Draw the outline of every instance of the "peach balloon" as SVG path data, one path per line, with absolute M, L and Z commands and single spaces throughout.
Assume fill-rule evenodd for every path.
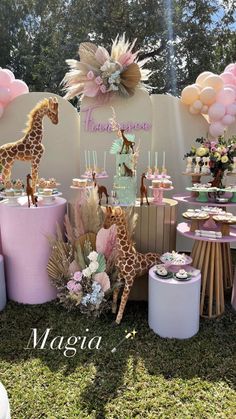
M 200 113 L 200 109 L 196 109 L 192 106 L 189 107 L 189 112 L 194 115 L 199 114 Z
M 197 86 L 193 85 L 188 85 L 190 86 L 185 87 L 182 92 L 181 95 L 181 99 L 184 104 L 189 105 L 190 105 L 199 98 L 199 95 L 200 91 Z
M 213 74 L 211 75 L 210 75 L 204 79 L 203 84 L 202 82 L 203 87 L 211 87 L 218 91 L 223 88 L 224 83 L 221 77 L 217 75 Z
M 216 92 L 214 88 L 212 87 L 204 87 L 200 93 L 200 100 L 201 100 L 203 104 L 210 105 L 215 102 L 216 96 Z
M 202 115 L 203 114 L 207 114 L 208 113 L 208 109 L 209 109 L 207 105 L 204 105 L 201 110 Z
M 221 103 L 215 103 L 211 105 L 208 110 L 208 114 L 211 121 L 219 121 L 225 114 L 225 106 Z
M 212 72 L 206 71 L 202 73 L 197 77 L 196 82 L 196 84 L 200 84 L 198 85 L 202 86 L 202 84 L 206 77 L 208 77 L 208 76 L 213 74 Z
M 217 121 L 218 122 L 214 122 L 210 125 L 209 130 L 210 135 L 215 138 L 219 136 L 224 134 L 225 127 L 221 122 Z
M 204 104 L 200 101 L 202 100 L 195 100 L 197 101 L 193 102 L 192 107 L 197 110 L 201 110 L 203 105 Z
M 226 105 L 232 104 L 235 100 L 235 91 L 232 89 L 228 87 L 224 87 L 217 95 L 216 100 L 221 103 L 221 104 Z

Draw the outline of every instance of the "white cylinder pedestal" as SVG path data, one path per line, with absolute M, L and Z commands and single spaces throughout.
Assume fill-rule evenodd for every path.
M 0 419 L 10 419 L 10 408 L 7 393 L 4 387 L 0 381 Z
M 150 328 L 161 337 L 166 338 L 170 338 L 185 339 L 193 336 L 199 331 L 200 303 L 200 294 L 201 276 L 200 274 L 188 281 L 178 281 L 174 279 L 161 279 L 154 274 L 155 266 L 149 270 L 149 297 L 148 320 Z

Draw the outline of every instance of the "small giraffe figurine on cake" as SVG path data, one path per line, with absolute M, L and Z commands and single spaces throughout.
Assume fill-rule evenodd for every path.
M 124 288 L 118 313 L 116 319 L 116 323 L 120 324 L 129 295 L 135 279 L 147 273 L 150 267 L 160 262 L 160 255 L 156 253 L 148 253 L 144 254 L 137 252 L 129 235 L 126 215 L 124 210 L 120 207 L 110 208 L 112 207 L 106 207 L 106 211 L 104 223 L 104 228 L 108 228 L 112 225 L 115 224 L 117 228 L 117 239 L 116 244 L 117 254 L 115 263 L 118 273 L 118 280 L 120 283 L 124 282 Z M 119 288 L 115 288 L 113 295 L 112 313 L 116 313 L 117 307 L 117 301 L 119 292 Z
M 26 161 L 31 161 L 32 188 L 35 193 L 36 183 L 37 185 L 39 165 L 40 161 L 45 149 L 42 143 L 43 132 L 42 119 L 47 115 L 53 124 L 58 124 L 58 102 L 56 97 L 47 99 L 46 98 L 38 103 L 28 115 L 28 121 L 23 138 L 15 142 L 5 144 L 0 147 L 0 165 L 2 165 L 2 179 L 3 183 L 11 180 L 11 171 L 15 160 Z

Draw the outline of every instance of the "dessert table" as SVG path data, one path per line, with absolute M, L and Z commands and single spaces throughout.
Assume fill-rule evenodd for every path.
M 47 236 L 56 234 L 56 225 L 57 223 L 63 227 L 64 217 L 66 210 L 66 200 L 57 196 L 51 205 L 44 205 L 40 199 L 37 208 L 33 207 L 27 208 L 27 198 L 19 198 L 19 206 L 10 206 L 5 202 L 0 203 L 0 223 L 2 251 L 5 262 L 7 292 L 9 299 L 17 302 L 29 304 L 39 304 L 55 299 L 57 294 L 56 290 L 50 283 L 46 268 L 49 256 L 51 252 Z
M 168 338 L 186 339 L 195 335 L 199 329 L 199 317 L 200 295 L 201 273 L 198 274 L 187 281 L 180 281 L 173 278 L 169 279 L 162 279 L 155 274 L 155 266 L 149 270 L 149 292 L 148 315 L 148 320 L 150 328 L 161 337 Z
M 201 316 L 210 318 L 217 317 L 224 312 L 224 285 L 226 289 L 230 280 L 233 276 L 232 267 L 232 263 L 229 244 L 236 241 L 236 229 L 232 228 L 231 227 L 229 236 L 223 236 L 220 238 L 214 238 L 198 236 L 191 232 L 189 223 L 184 222 L 177 225 L 177 231 L 184 236 L 195 240 L 191 255 L 194 267 L 200 269 L 202 273 L 202 286 L 200 310 Z

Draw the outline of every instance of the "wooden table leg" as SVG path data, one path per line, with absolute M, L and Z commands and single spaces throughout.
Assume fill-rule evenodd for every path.
M 201 295 L 200 312 L 201 316 L 203 316 L 204 310 L 205 297 L 206 293 L 206 288 L 208 276 L 209 259 L 210 257 L 211 243 L 209 242 L 207 242 L 206 250 L 203 261 L 202 268 L 202 284 Z
M 214 243 L 211 243 L 211 247 L 209 273 L 210 273 L 209 280 L 209 293 L 208 312 L 208 316 L 209 318 L 213 317 L 213 296 L 214 278 L 216 281 L 215 274 L 215 259 L 216 247 L 216 243 L 212 242 Z

